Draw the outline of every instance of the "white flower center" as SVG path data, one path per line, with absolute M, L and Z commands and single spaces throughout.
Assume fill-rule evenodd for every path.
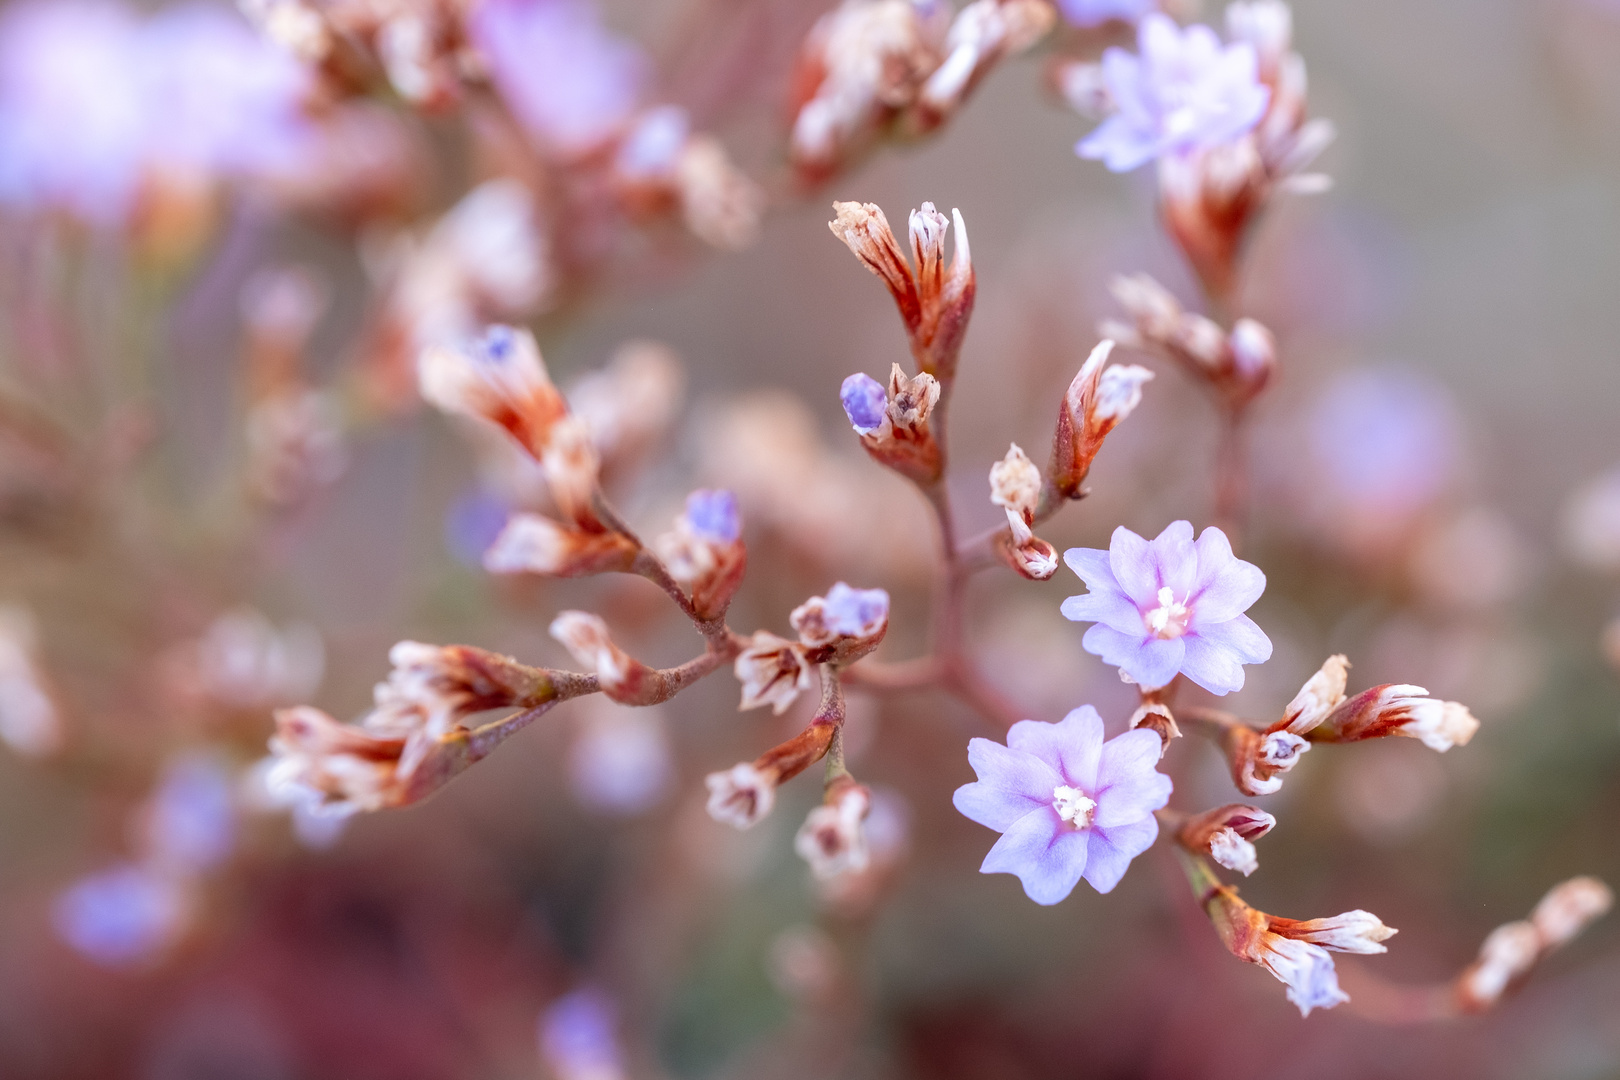
M 1091 823 L 1097 803 L 1078 789 L 1065 785 L 1061 785 L 1054 789 L 1053 806 L 1062 820 L 1071 824 L 1078 829 L 1087 828 Z
M 1167 586 L 1160 588 L 1157 595 L 1159 606 L 1149 611 L 1143 616 L 1146 627 L 1154 636 L 1163 639 L 1174 639 L 1184 635 L 1187 631 L 1191 616 L 1191 611 L 1185 603 L 1175 601 L 1171 588 Z

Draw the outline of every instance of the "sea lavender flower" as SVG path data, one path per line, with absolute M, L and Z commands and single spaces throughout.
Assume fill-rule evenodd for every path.
M 487 61 L 494 84 L 525 128 L 548 149 L 566 156 L 582 155 L 605 142 L 630 121 L 640 98 L 647 63 L 636 47 L 605 30 L 595 6 L 585 0 L 489 0 L 476 6 L 468 19 L 468 32 Z
M 1134 23 L 1159 8 L 1157 0 L 1058 0 L 1058 7 L 1067 21 L 1078 27 L 1094 27 L 1116 20 Z
M 887 406 L 887 395 L 882 384 L 863 372 L 849 375 L 841 385 L 840 397 L 848 419 L 856 431 L 863 435 L 872 434 L 880 428 L 886 416 Z
M 539 1038 L 541 1053 L 550 1073 L 560 1080 L 620 1080 L 627 1075 L 615 1034 L 615 1012 L 612 1001 L 598 990 L 583 989 L 572 992 L 552 1003 L 540 1017 Z
M 673 758 L 664 723 L 656 708 L 627 709 L 598 702 L 598 707 L 589 713 L 567 756 L 570 787 L 577 801 L 591 810 L 618 815 L 635 815 L 650 809 L 666 796 L 674 780 Z
M 1257 55 L 1252 45 L 1244 42 L 1223 46 L 1212 29 L 1199 24 L 1182 30 L 1167 16 L 1154 12 L 1144 17 L 1139 26 L 1139 56 L 1114 47 L 1106 51 L 1101 65 L 1108 90 L 1118 110 L 1076 146 L 1079 156 L 1101 160 L 1114 172 L 1130 171 L 1153 159 L 1228 144 L 1254 128 L 1265 113 L 1271 91 L 1259 80 Z
M 121 4 L 83 0 L 13 5 L 0 20 L 0 199 L 26 206 L 59 205 L 92 222 L 114 225 L 128 217 L 143 182 L 157 172 L 207 178 L 288 171 L 312 148 L 313 130 L 301 111 L 312 78 L 306 66 L 253 32 L 240 18 L 210 4 L 174 7 L 143 22 Z
M 1131 859 L 1149 849 L 1159 833 L 1154 811 L 1166 806 L 1172 787 L 1170 779 L 1156 771 L 1162 741 L 1153 731 L 1138 729 L 1104 742 L 1103 722 L 1089 704 L 1072 711 L 1058 724 L 1024 720 L 1010 728 L 1006 747 L 981 737 L 970 740 L 969 761 L 980 779 L 956 790 L 953 805 L 968 818 L 1003 833 L 982 864 L 981 873 L 1015 873 L 1031 900 L 1049 906 L 1067 897 L 1083 875 L 1101 894 L 1111 891 L 1123 876 Z
M 1258 567 L 1236 558 L 1223 531 L 1209 526 L 1194 543 L 1192 525 L 1178 520 L 1150 542 L 1122 526 L 1114 531 L 1109 550 L 1072 548 L 1065 553 L 1065 563 L 1085 581 L 1091 592 L 1065 600 L 1061 611 L 1070 620 L 1096 623 L 1084 634 L 1083 648 L 1120 669 L 1144 689 L 1165 686 L 1179 673 L 1220 696 L 1243 687 L 1243 664 L 1262 663 L 1271 656 L 1272 642 L 1244 612 L 1264 592 L 1265 577 Z
M 220 761 L 201 755 L 188 755 L 172 763 L 147 807 L 144 821 L 146 846 L 153 864 L 179 875 L 212 869 L 229 856 L 236 839 L 236 811 L 233 779 Z
M 133 864 L 121 864 L 82 879 L 57 897 L 51 913 L 56 931 L 72 947 L 90 959 L 107 967 L 129 966 L 147 960 L 174 939 L 186 920 L 188 901 L 183 889 L 174 879 Z

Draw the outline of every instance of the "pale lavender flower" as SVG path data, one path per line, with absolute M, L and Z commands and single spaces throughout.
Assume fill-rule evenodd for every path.
M 203 755 L 188 755 L 172 763 L 147 807 L 145 825 L 147 849 L 154 863 L 168 871 L 182 874 L 212 869 L 229 856 L 236 840 L 236 811 L 233 778 L 220 761 Z
M 877 430 L 882 424 L 886 414 L 888 399 L 886 391 L 882 385 L 865 373 L 856 373 L 846 378 L 841 386 L 840 397 L 848 419 L 856 431 L 862 434 L 869 434 Z
M 1177 520 L 1151 542 L 1123 527 L 1115 529 L 1109 550 L 1073 548 L 1064 553 L 1065 563 L 1086 582 L 1090 592 L 1064 600 L 1061 611 L 1070 620 L 1095 623 L 1084 635 L 1083 648 L 1116 666 L 1145 689 L 1166 686 L 1179 672 L 1218 696 L 1240 689 L 1245 681 L 1242 665 L 1265 662 L 1271 656 L 1272 642 L 1244 613 L 1262 594 L 1267 579 L 1257 566 L 1236 558 L 1223 531 L 1207 527 L 1195 543 L 1191 523 Z
M 53 923 L 60 936 L 72 947 L 91 960 L 111 968 L 144 962 L 168 944 L 183 926 L 187 911 L 187 899 L 180 885 L 171 878 L 132 864 L 121 864 L 80 880 L 57 898 L 52 908 Z
M 609 139 L 630 121 L 637 106 L 645 76 L 646 61 L 636 47 L 605 30 L 594 5 L 583 0 L 486 0 L 468 17 L 469 32 L 488 63 L 494 84 L 525 128 L 548 148 L 567 156 L 587 152 Z
M 1271 92 L 1259 79 L 1257 54 L 1250 43 L 1222 45 L 1213 30 L 1200 24 L 1182 30 L 1166 15 L 1151 12 L 1140 21 L 1138 56 L 1114 47 L 1105 51 L 1102 62 L 1104 79 L 1117 111 L 1075 147 L 1079 156 L 1101 160 L 1114 172 L 1130 171 L 1155 158 L 1225 145 L 1248 133 L 1265 114 Z
M 1020 878 L 1028 897 L 1048 906 L 1066 898 L 1083 876 L 1100 893 L 1110 892 L 1122 878 L 1131 859 L 1149 849 L 1159 833 L 1154 812 L 1167 804 L 1172 780 L 1156 771 L 1162 744 L 1158 734 L 1141 728 L 1104 742 L 1104 726 L 1095 709 L 1088 705 L 1071 711 L 1060 724 L 1023 720 L 1010 728 L 1006 747 L 981 737 L 970 740 L 969 761 L 980 779 L 956 790 L 953 805 L 968 818 L 1003 833 L 982 863 L 981 873 L 1012 873 Z
M 1159 9 L 1157 0 L 1058 0 L 1058 5 L 1065 19 L 1072 24 L 1081 27 L 1095 27 L 1113 20 L 1136 22 L 1148 14 Z
M 542 1056 L 551 1074 L 562 1080 L 618 1080 L 627 1075 L 615 1034 L 615 1012 L 612 1001 L 602 992 L 592 989 L 581 989 L 566 995 L 549 1006 L 540 1018 L 539 1039 Z
M 1402 519 L 1428 506 L 1443 493 L 1455 476 L 1461 433 L 1455 405 L 1446 388 L 1426 375 L 1398 368 L 1371 368 L 1344 372 L 1331 383 L 1309 414 L 1310 447 L 1322 477 L 1340 504 L 1357 515 L 1383 515 Z
M 313 132 L 301 110 L 311 79 L 309 70 L 285 51 L 266 41 L 229 10 L 206 4 L 179 6 L 142 21 L 121 4 L 84 0 L 14 4 L 0 20 L 0 199 L 25 206 L 60 205 L 90 221 L 109 224 L 124 220 L 148 174 L 164 170 L 209 178 L 284 171 L 295 168 L 312 146 Z
M 618 815 L 637 815 L 657 805 L 668 793 L 675 779 L 673 757 L 663 719 L 656 708 L 629 709 L 605 703 L 590 713 L 568 753 L 569 784 L 576 799 L 588 809 Z

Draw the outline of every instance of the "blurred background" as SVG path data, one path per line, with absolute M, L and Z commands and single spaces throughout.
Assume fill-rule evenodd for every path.
M 785 633 L 791 607 L 842 579 L 895 597 L 885 660 L 920 654 L 939 555 L 924 504 L 860 452 L 837 403 L 843 377 L 905 360 L 905 340 L 885 293 L 826 230 L 833 198 L 878 202 L 896 223 L 925 199 L 966 216 L 979 288 L 952 424 L 952 496 L 968 533 L 997 522 L 985 476 L 1011 440 L 1042 461 L 1060 396 L 1116 307 L 1111 277 L 1146 270 L 1195 307 L 1197 286 L 1158 227 L 1151 170 L 1120 177 L 1072 153 L 1090 124 L 1063 107 L 1044 74 L 1054 52 L 1092 55 L 1128 30 L 1075 31 L 998 66 L 938 134 L 850 159 L 819 185 L 795 180 L 786 158 L 794 54 L 827 2 L 744 0 L 403 7 L 466 22 L 487 63 L 478 91 L 444 90 L 441 55 L 401 45 L 384 87 L 335 48 L 314 69 L 271 47 L 234 7 L 124 9 L 80 0 L 14 0 L 0 10 L 0 997 L 0 1075 L 93 1078 L 1127 1077 L 1620 1077 L 1620 929 L 1601 922 L 1492 1014 L 1435 1026 L 1385 1027 L 1342 1008 L 1301 1019 L 1270 976 L 1224 953 L 1161 841 L 1114 891 L 1038 908 L 1010 877 L 976 872 L 993 837 L 949 805 L 985 721 L 940 692 L 851 699 L 849 763 L 875 793 L 872 871 L 827 887 L 793 853 L 792 834 L 820 794 L 809 778 L 785 787 L 773 816 L 744 834 L 708 819 L 702 778 L 798 731 L 814 704 L 740 714 L 728 671 L 651 710 L 586 698 L 560 707 L 424 804 L 332 823 L 269 806 L 252 781 L 278 706 L 309 702 L 345 718 L 365 711 L 394 641 L 460 642 L 572 668 L 545 628 L 564 607 L 598 611 L 637 657 L 668 666 L 697 653 L 697 636 L 644 580 L 518 581 L 484 574 L 477 556 L 509 511 L 543 498 L 510 451 L 416 403 L 409 367 L 422 342 L 497 318 L 533 325 L 554 378 L 616 435 L 608 483 L 632 522 L 656 532 L 698 485 L 739 494 L 750 558 L 730 625 Z M 1550 884 L 1582 872 L 1620 882 L 1620 633 L 1620 493 L 1620 5 L 1597 0 L 1295 0 L 1295 43 L 1310 67 L 1312 112 L 1337 124 L 1327 194 L 1281 198 L 1256 233 L 1239 305 L 1278 335 L 1279 373 L 1257 408 L 1248 558 L 1270 579 L 1252 614 L 1277 645 L 1230 707 L 1269 720 L 1331 652 L 1349 654 L 1352 689 L 1403 681 L 1468 704 L 1483 724 L 1472 744 L 1440 757 L 1410 739 L 1317 750 L 1263 806 L 1280 818 L 1243 896 L 1295 919 L 1366 908 L 1402 931 L 1387 955 L 1340 962 L 1347 992 L 1363 970 L 1413 985 L 1450 979 L 1495 925 L 1524 916 Z M 1133 355 L 1159 372 L 1091 472 L 1092 494 L 1041 530 L 1060 549 L 1210 516 L 1215 418 L 1205 394 L 1178 369 Z M 1136 699 L 1057 612 L 1077 578 L 1030 583 L 999 569 L 974 583 L 969 624 L 981 666 L 1031 718 L 1093 703 L 1122 731 Z M 675 141 L 718 138 L 720 204 L 590 142 L 669 103 L 685 110 Z M 1182 808 L 1236 799 L 1219 754 L 1190 738 L 1166 758 Z M 328 7 L 386 44 L 389 6 Z M 296 10 L 254 5 L 249 13 L 298 45 Z

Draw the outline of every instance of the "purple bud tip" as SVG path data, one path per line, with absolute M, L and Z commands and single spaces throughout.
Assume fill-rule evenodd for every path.
M 836 634 L 863 637 L 876 633 L 880 626 L 887 620 L 890 602 L 888 593 L 881 589 L 860 590 L 839 581 L 830 589 L 825 598 L 824 621 L 827 629 Z
M 706 539 L 720 543 L 733 543 L 739 538 L 741 526 L 736 498 L 730 491 L 704 489 L 692 492 L 687 498 L 685 515 L 693 531 Z
M 840 397 L 849 420 L 856 431 L 862 434 L 872 433 L 881 426 L 887 406 L 887 395 L 882 385 L 864 373 L 856 373 L 845 379 L 841 388 Z
M 510 327 L 499 325 L 489 326 L 474 348 L 478 358 L 493 363 L 501 363 L 508 359 L 513 353 L 516 343 L 516 332 Z

